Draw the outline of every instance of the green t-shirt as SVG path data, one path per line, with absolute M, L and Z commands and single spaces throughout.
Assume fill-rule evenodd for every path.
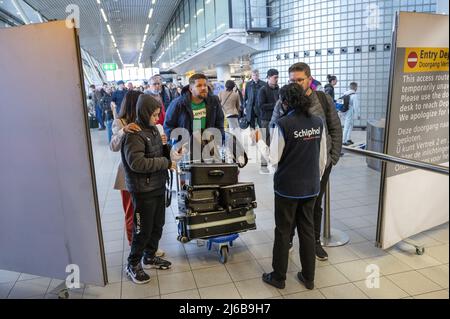
M 192 108 L 194 117 L 193 122 L 193 129 L 194 131 L 199 130 L 204 130 L 206 127 L 206 105 L 204 101 L 202 103 L 198 104 L 196 104 L 192 102 L 191 103 Z

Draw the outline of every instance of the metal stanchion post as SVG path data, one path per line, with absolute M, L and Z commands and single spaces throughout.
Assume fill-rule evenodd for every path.
M 324 215 L 324 226 L 323 235 L 321 239 L 323 246 L 328 247 L 335 247 L 344 245 L 349 242 L 349 236 L 342 231 L 335 229 L 331 229 L 330 210 L 330 182 L 329 180 L 326 187 L 326 191 L 324 195 L 324 210 L 325 214 Z

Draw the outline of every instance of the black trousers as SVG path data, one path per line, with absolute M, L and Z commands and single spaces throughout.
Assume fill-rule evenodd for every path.
M 256 127 L 256 125 L 257 123 L 260 128 L 261 126 L 260 119 L 258 115 L 257 115 L 254 107 L 251 107 L 250 113 L 250 117 L 249 126 L 253 129 L 257 128 Z
M 322 209 L 323 201 L 323 197 L 326 191 L 326 187 L 328 183 L 331 172 L 333 166 L 331 163 L 325 170 L 320 183 L 320 191 L 317 197 L 314 207 L 314 218 L 315 240 L 320 242 L 321 232 L 321 228 L 323 212 L 323 207 Z M 295 235 L 295 224 L 292 229 L 291 238 L 291 243 Z
M 158 249 L 159 241 L 162 235 L 163 228 L 165 221 L 165 201 L 164 194 L 155 196 L 147 193 L 131 193 L 134 207 L 133 238 L 132 237 L 131 251 L 128 258 L 128 262 L 133 265 L 138 264 L 144 254 L 152 259 Z
M 304 199 L 293 199 L 280 196 L 275 193 L 275 237 L 273 251 L 273 258 L 272 265 L 274 272 L 274 278 L 277 280 L 286 280 L 286 274 L 287 270 L 291 237 L 291 232 L 294 227 L 297 227 L 300 244 L 299 254 L 302 267 L 302 272 L 305 279 L 313 282 L 315 273 L 315 251 L 314 228 L 314 206 L 316 197 Z

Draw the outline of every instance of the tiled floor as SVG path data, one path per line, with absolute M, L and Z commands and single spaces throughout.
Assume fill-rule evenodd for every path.
M 417 256 L 414 249 L 402 243 L 386 251 L 374 247 L 377 217 L 379 173 L 367 167 L 363 158 L 346 154 L 332 173 L 331 182 L 332 227 L 345 231 L 350 237 L 350 243 L 342 247 L 328 248 L 329 261 L 317 263 L 315 290 L 309 292 L 297 281 L 296 274 L 301 268 L 298 251 L 291 253 L 285 290 L 278 290 L 261 282 L 261 273 L 271 270 L 274 220 L 273 215 L 273 192 L 272 175 L 260 175 L 256 164 L 249 164 L 240 174 L 241 181 L 252 181 L 256 185 L 258 205 L 256 212 L 258 229 L 241 235 L 230 250 L 231 255 L 226 265 L 220 264 L 216 251 L 208 251 L 206 247 L 195 241 L 183 245 L 176 240 L 176 207 L 171 207 L 166 212 L 166 224 L 161 242 L 161 247 L 173 263 L 173 268 L 166 271 L 151 271 L 152 280 L 149 284 L 141 286 L 131 283 L 122 271 L 129 251 L 123 227 L 124 219 L 119 192 L 112 189 L 116 166 L 119 159 L 118 154 L 110 152 L 106 144 L 106 132 L 92 131 L 94 154 L 108 270 L 109 284 L 105 287 L 86 286 L 70 293 L 71 298 L 221 298 L 229 299 L 250 298 L 318 298 L 449 298 L 449 226 L 446 224 L 413 237 L 427 248 L 424 256 Z M 57 298 L 54 289 L 63 281 L 0 270 L 0 298 Z M 378 265 L 380 273 L 378 288 L 368 288 L 366 266 Z M 354 140 L 364 141 L 364 132 L 355 132 Z M 254 153 L 250 153 L 250 158 L 255 158 Z M 295 248 L 299 247 L 296 239 Z

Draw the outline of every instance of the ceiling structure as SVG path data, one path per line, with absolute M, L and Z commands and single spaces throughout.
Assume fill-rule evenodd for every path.
M 80 14 L 80 38 L 81 46 L 92 55 L 101 63 L 108 63 L 112 62 L 138 65 L 142 49 L 142 54 L 140 62 L 150 67 L 150 57 L 156 48 L 156 44 L 161 37 L 178 5 L 181 0 L 57 0 L 24 0 L 31 6 L 39 12 L 48 20 L 57 19 L 65 19 L 74 12 L 69 5 L 78 5 Z

